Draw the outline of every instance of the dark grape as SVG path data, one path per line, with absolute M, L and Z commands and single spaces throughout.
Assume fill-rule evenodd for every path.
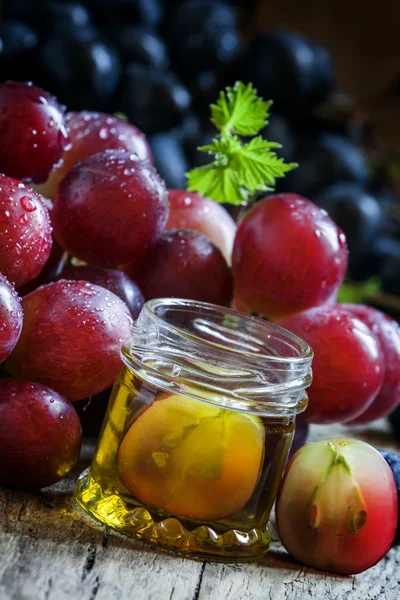
M 135 155 L 128 152 L 110 150 L 90 157 L 75 165 L 61 183 L 58 189 L 53 214 L 53 225 L 56 238 L 66 251 L 86 262 L 99 266 L 114 267 L 140 258 L 158 238 L 164 229 L 168 216 L 168 203 L 165 185 L 148 161 L 142 161 Z
M 400 296 L 400 247 L 399 250 L 399 254 L 397 254 L 399 243 L 393 240 L 393 245 L 396 249 L 396 253 L 385 259 L 380 274 L 380 278 L 382 290 L 383 291 L 389 294 Z
M 79 455 L 81 444 L 81 428 L 78 416 L 71 403 L 54 391 L 38 383 L 6 379 L 0 381 L 0 454 L 2 458 L 0 462 L 0 484 L 8 487 L 21 489 L 42 488 L 53 484 L 66 475 L 74 465 Z
M 190 167 L 180 142 L 176 135 L 170 132 L 155 134 L 149 138 L 151 148 L 154 159 L 154 164 L 157 170 L 165 182 L 168 188 L 185 188 L 187 183 L 186 174 Z
M 163 40 L 153 31 L 138 25 L 125 24 L 121 24 L 113 33 L 111 38 L 120 55 L 122 62 L 137 62 L 160 69 L 164 69 L 168 68 L 169 64 L 168 50 Z
M 47 11 L 48 27 L 57 28 L 60 32 L 64 28 L 68 28 L 70 31 L 77 28 L 85 28 L 91 26 L 91 16 L 86 6 L 79 2 L 73 2 L 58 0 L 52 0 L 47 7 Z
M 0 270 L 17 288 L 38 276 L 48 259 L 52 245 L 51 225 L 48 211 L 42 202 L 40 195 L 24 184 L 4 175 L 0 174 Z
M 296 146 L 295 135 L 291 128 L 288 120 L 282 115 L 275 113 L 270 116 L 268 124 L 260 133 L 265 139 L 279 143 L 282 147 L 276 149 L 277 154 L 288 162 L 290 162 L 295 159 L 295 150 Z
M 170 297 L 187 298 L 221 305 L 229 307 L 232 297 L 232 278 L 230 270 L 220 250 L 204 235 L 195 230 L 167 230 L 148 253 L 140 265 L 135 264 L 131 269 L 128 265 L 125 270 L 133 276 L 142 290 L 146 300 L 159 297 Z
M 8 82 L 0 84 L 0 135 L 2 142 L 0 146 L 0 171 L 10 177 L 39 183 L 45 181 L 52 168 L 59 160 L 68 142 L 68 137 L 65 127 L 64 114 L 65 108 L 60 105 L 55 98 L 43 90 L 27 83 Z
M 71 281 L 62 280 L 42 286 L 21 299 L 24 316 L 22 333 L 16 346 L 6 363 L 7 371 L 17 378 L 34 380 L 50 387 L 71 400 L 80 400 L 100 392 L 112 384 L 121 366 L 120 347 L 130 339 L 130 327 L 132 318 L 125 303 L 113 293 L 99 286 L 83 281 Z
M 138 286 L 134 283 L 126 273 L 115 269 L 103 269 L 86 265 L 80 266 L 67 265 L 61 272 L 57 279 L 62 279 L 78 281 L 85 281 L 105 288 L 112 292 L 124 301 L 130 311 L 133 318 L 137 318 L 144 303 L 144 298 L 142 293 Z
M 399 516 L 397 529 L 396 536 L 393 543 L 393 546 L 397 546 L 400 545 L 400 455 L 393 452 L 383 451 L 385 450 L 378 450 L 382 456 L 386 461 L 390 467 L 392 471 L 395 480 L 399 502 Z
M 159 24 L 163 17 L 163 3 L 159 0 L 87 0 L 88 5 L 92 10 L 98 23 L 105 28 L 109 28 L 113 30 L 121 24 L 126 23 L 138 23 L 150 26 L 155 26 Z
M 395 264 L 400 264 L 400 241 L 384 235 L 380 235 L 371 241 L 370 245 L 366 250 L 364 254 L 356 263 L 352 265 L 351 274 L 351 278 L 357 281 L 362 281 L 379 275 L 383 289 L 388 293 L 393 293 L 394 289 L 398 290 L 395 294 L 400 292 L 398 285 Z M 392 286 L 386 282 L 393 281 L 395 288 L 390 288 Z M 392 289 L 392 292 L 388 291 Z
M 355 182 L 336 183 L 325 190 L 314 199 L 317 204 L 327 211 L 333 220 L 345 233 L 349 251 L 349 264 L 350 272 L 353 265 L 357 264 L 368 249 L 383 227 L 384 217 L 382 209 L 376 198 Z
M 2 3 L 2 18 L 4 21 L 13 20 L 17 20 L 22 21 L 36 28 L 38 28 L 45 19 L 47 14 L 48 0 L 13 0 L 12 2 L 6 1 Z
M 400 403 L 395 410 L 389 415 L 389 421 L 394 433 L 399 441 L 400 439 Z
M 324 99 L 334 86 L 334 71 L 331 57 L 325 49 L 315 45 L 299 33 L 291 31 L 278 30 L 256 36 L 250 43 L 243 57 L 240 74 L 242 79 L 247 82 L 252 82 L 260 94 L 265 98 L 274 100 L 277 110 L 289 113 L 301 111 L 308 109 L 315 103 Z
M 197 72 L 195 72 L 186 78 L 190 81 L 189 88 L 193 98 L 193 107 L 199 116 L 206 121 L 209 121 L 210 105 L 215 102 L 218 97 L 220 91 L 224 86 L 226 74 L 223 71 L 210 69 Z
M 295 432 L 292 444 L 290 451 L 290 456 L 296 453 L 307 441 L 308 436 L 309 432 L 309 424 L 306 418 L 305 413 L 302 413 L 296 416 L 296 425 Z
M 0 363 L 2 363 L 12 352 L 19 338 L 22 329 L 23 315 L 20 300 L 14 288 L 4 276 L 0 274 Z
M 206 128 L 201 130 L 195 135 L 193 137 L 188 144 L 186 149 L 190 163 L 194 167 L 198 167 L 203 166 L 211 162 L 212 160 L 211 156 L 207 153 L 197 149 L 202 146 L 211 144 L 215 136 L 215 130 Z
M 74 110 L 89 109 L 100 110 L 112 99 L 120 79 L 120 66 L 118 54 L 113 47 L 92 28 L 83 28 L 74 30 L 54 30 L 40 49 L 40 62 L 42 76 L 47 85 L 69 108 Z
M 307 197 L 313 197 L 321 192 L 330 185 L 343 181 L 354 181 L 362 184 L 367 182 L 369 175 L 369 168 L 365 157 L 360 149 L 344 136 L 328 133 L 324 133 L 307 143 L 296 152 L 296 161 L 302 166 L 288 174 L 287 183 L 290 189 Z
M 130 120 L 147 133 L 153 133 L 167 130 L 177 126 L 182 122 L 185 113 L 190 106 L 191 100 L 189 92 L 177 76 L 173 72 L 158 69 L 138 63 L 130 63 L 125 69 L 122 80 L 120 101 L 119 108 L 126 113 Z
M 32 76 L 34 66 L 33 55 L 38 43 L 38 37 L 34 29 L 20 21 L 5 21 L 0 23 L 0 70 L 2 80 L 15 79 L 23 80 Z
M 225 65 L 237 57 L 240 47 L 240 41 L 236 11 L 232 7 L 230 3 L 223 0 L 189 0 L 180 5 L 170 16 L 166 23 L 165 33 L 172 50 L 181 67 L 192 73 L 202 69 L 214 68 L 218 65 Z

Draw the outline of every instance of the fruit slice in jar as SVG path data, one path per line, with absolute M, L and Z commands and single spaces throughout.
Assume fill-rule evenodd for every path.
M 129 492 L 144 504 L 180 516 L 198 520 L 219 520 L 236 514 L 247 504 L 256 486 L 263 461 L 264 426 L 258 417 L 226 410 L 182 396 L 170 395 L 157 400 L 132 423 L 121 443 L 118 454 L 118 467 L 122 482 Z

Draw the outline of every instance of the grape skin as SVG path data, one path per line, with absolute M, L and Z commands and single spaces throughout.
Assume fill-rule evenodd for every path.
M 69 281 L 61 280 L 40 287 L 23 298 L 24 323 L 20 338 L 13 352 L 6 362 L 6 368 L 14 377 L 36 381 L 48 386 L 73 401 L 83 399 L 104 390 L 112 384 L 121 366 L 120 349 L 122 344 L 129 341 L 132 318 L 126 305 L 116 295 L 101 287 L 84 281 Z

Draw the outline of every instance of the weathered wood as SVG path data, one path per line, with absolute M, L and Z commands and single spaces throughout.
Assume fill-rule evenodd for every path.
M 183 559 L 151 548 L 106 530 L 91 520 L 77 506 L 72 497 L 75 476 L 87 465 L 87 449 L 79 465 L 71 476 L 58 484 L 37 494 L 0 490 L 0 600 L 165 600 L 211 600 L 240 599 L 303 600 L 309 596 L 322 600 L 340 599 L 355 600 L 398 600 L 400 596 L 400 549 L 393 549 L 377 566 L 356 577 L 339 577 L 307 569 L 295 563 L 285 552 L 276 538 L 273 543 L 271 553 L 262 561 L 245 564 L 223 564 Z M 314 439 L 331 435 L 346 435 L 365 439 L 377 446 L 396 449 L 396 444 L 381 423 L 364 431 L 348 430 L 341 428 L 313 428 L 312 435 Z

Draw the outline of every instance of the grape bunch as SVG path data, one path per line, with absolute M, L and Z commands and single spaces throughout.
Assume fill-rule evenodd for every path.
M 210 199 L 184 190 L 169 190 L 152 164 L 152 154 L 146 138 L 137 127 L 112 115 L 90 111 L 67 113 L 55 98 L 42 89 L 27 83 L 0 83 L 0 128 L 4 136 L 0 157 L 0 361 L 3 365 L 0 383 L 0 448 L 10 460 L 0 473 L 0 483 L 13 487 L 39 487 L 53 484 L 71 469 L 78 457 L 82 437 L 79 415 L 86 428 L 83 408 L 89 403 L 97 407 L 86 430 L 97 431 L 105 410 L 104 397 L 121 367 L 120 347 L 129 340 L 132 321 L 137 318 L 145 300 L 158 296 L 176 295 L 230 306 L 233 293 L 233 279 L 229 264 L 236 225 L 225 209 Z
M 283 32 L 257 37 L 241 55 L 235 46 L 237 25 L 229 2 L 206 2 L 199 14 L 197 0 L 186 0 L 167 20 L 178 34 L 167 41 L 172 58 L 186 50 L 180 73 L 182 80 L 192 77 L 191 64 L 203 74 L 192 81 L 193 100 L 207 93 L 207 68 L 211 59 L 224 72 L 227 64 L 250 76 L 265 94 L 275 94 L 279 112 L 269 116 L 270 103 L 259 99 L 253 86 L 240 83 L 228 88 L 212 106 L 212 124 L 219 130 L 209 138 L 186 180 L 178 186 L 171 185 L 175 158 L 168 145 L 178 138 L 181 151 L 189 138 L 196 147 L 199 143 L 198 118 L 189 111 L 190 94 L 175 74 L 165 70 L 169 59 L 153 30 L 132 29 L 128 18 L 127 32 L 120 31 L 120 51 L 127 59 L 120 106 L 131 119 L 108 113 L 110 89 L 88 89 L 97 77 L 86 80 L 82 107 L 68 93 L 72 90 L 51 71 L 50 49 L 69 57 L 83 45 L 89 61 L 91 49 L 106 42 L 97 37 L 87 12 L 56 2 L 44 18 L 52 21 L 55 29 L 41 50 L 51 92 L 56 91 L 71 112 L 53 95 L 34 84 L 14 82 L 0 83 L 0 130 L 3 134 L 0 155 L 0 291 L 2 319 L 0 342 L 4 411 L 22 410 L 13 405 L 13 384 L 43 407 L 52 394 L 80 414 L 89 404 L 92 421 L 100 421 L 104 413 L 104 397 L 121 367 L 120 346 L 129 340 L 131 324 L 148 298 L 175 296 L 229 306 L 273 320 L 304 338 L 315 349 L 314 378 L 302 428 L 306 433 L 309 423 L 365 424 L 390 412 L 398 404 L 400 352 L 399 325 L 378 310 L 357 304 L 337 304 L 337 294 L 346 274 L 363 255 L 356 245 L 368 245 L 378 230 L 370 218 L 381 219 L 382 210 L 371 194 L 356 187 L 368 178 L 365 160 L 348 139 L 335 133 L 316 135 L 310 147 L 292 142 L 288 117 L 289 107 L 265 60 L 254 56 L 274 57 L 282 72 L 289 64 L 293 91 L 302 110 L 321 101 L 332 87 L 333 73 L 320 66 L 331 64 L 322 49 L 301 37 Z M 356 222 L 366 222 L 360 230 L 349 231 L 349 217 L 341 214 L 343 191 L 357 190 Z M 313 58 L 311 80 L 298 59 L 307 47 Z M 223 204 L 251 205 L 246 213 L 239 205 L 238 226 Z M 207 42 L 193 47 L 191 32 L 202 27 Z M 103 28 L 109 17 L 106 1 L 96 14 Z M 271 188 L 281 189 L 284 174 L 288 192 L 267 195 Z M 17 474 L 27 469 L 21 456 L 13 467 Z M 44 411 L 43 429 L 51 426 L 51 412 Z M 271 136 L 286 143 L 282 150 L 266 139 Z M 293 156 L 302 156 L 300 168 L 294 170 Z M 235 41 L 227 54 L 222 38 Z M 40 428 L 32 432 L 32 443 L 40 441 Z M 302 78 L 314 82 L 305 94 Z M 54 456 L 62 462 L 61 451 L 54 442 Z M 72 420 L 65 419 L 59 427 L 72 428 Z M 67 471 L 77 458 L 77 444 Z M 227 27 L 214 28 L 221 18 Z M 328 187 L 325 196 L 313 197 Z M 40 26 L 32 14 L 32 27 Z M 38 471 L 37 485 L 43 485 Z

